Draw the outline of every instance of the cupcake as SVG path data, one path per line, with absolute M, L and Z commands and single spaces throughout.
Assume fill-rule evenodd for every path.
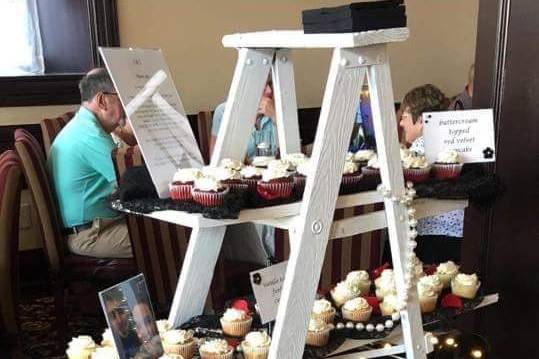
M 160 355 L 159 359 L 186 359 L 183 356 L 175 354 L 165 354 L 161 356 Z
M 319 319 L 314 319 L 314 318 L 310 320 L 307 333 L 306 340 L 306 344 L 312 346 L 321 347 L 327 345 L 329 339 L 330 333 L 333 328 L 333 324 L 328 324 L 323 321 Z
M 451 283 L 452 293 L 460 297 L 468 299 L 473 299 L 476 295 L 481 283 L 478 279 L 476 274 L 469 275 L 461 273 L 456 275 L 456 277 L 452 279 Z
M 96 345 L 92 337 L 84 335 L 80 335 L 80 336 L 72 338 L 72 340 L 68 343 L 68 347 L 66 352 L 68 359 L 91 359 L 91 355 L 96 349 Z
M 437 292 L 433 286 L 425 282 L 419 282 L 417 286 L 418 296 L 420 307 L 422 313 L 429 313 L 435 310 L 438 297 L 439 293 Z
M 294 182 L 293 184 L 293 179 L 289 174 L 287 170 L 282 166 L 280 167 L 274 164 L 274 166 L 263 171 L 262 178 L 257 184 L 257 192 L 260 197 L 267 200 L 282 199 L 286 199 L 290 197 L 292 193 Z
M 275 160 L 275 157 L 273 156 L 256 156 L 252 158 L 251 164 L 252 166 L 262 168 L 267 168 L 269 163 L 274 160 Z
M 291 166 L 295 170 L 297 170 L 297 167 L 308 160 L 309 158 L 304 154 L 300 152 L 299 153 L 295 153 L 287 154 L 283 156 L 283 159 L 289 162 Z
M 382 315 L 385 316 L 389 316 L 393 314 L 394 313 L 398 312 L 399 304 L 398 298 L 397 298 L 396 294 L 392 294 L 384 297 L 383 301 L 380 304 L 380 310 Z
M 424 276 L 425 275 L 424 270 L 424 266 L 422 261 L 414 254 L 412 258 L 413 272 L 415 278 L 418 279 Z
M 157 328 L 159 333 L 161 336 L 166 332 L 172 329 L 172 325 L 167 319 L 163 319 L 161 320 L 157 320 L 156 323 Z
M 380 276 L 380 277 L 375 280 L 375 288 L 376 286 L 375 292 L 376 296 L 379 300 L 383 300 L 386 296 L 391 295 L 396 295 L 396 289 L 394 273 L 392 269 L 385 269 Z
M 406 157 L 401 159 L 403 167 L 403 170 L 405 181 L 410 181 L 415 183 L 419 183 L 424 182 L 429 179 L 430 170 L 430 166 L 429 166 L 425 156 L 418 156 L 411 153 Z
M 353 160 L 358 163 L 358 164 L 360 168 L 366 166 L 371 158 L 376 155 L 374 151 L 372 150 L 367 149 L 365 150 L 358 150 L 353 156 Z
M 449 149 L 438 154 L 436 162 L 433 165 L 433 172 L 435 177 L 439 179 L 452 179 L 456 178 L 460 175 L 463 165 L 460 161 L 458 152 L 452 149 Z
M 257 182 L 262 179 L 262 169 L 258 167 L 252 166 L 247 166 L 243 168 L 242 168 L 240 172 L 241 175 L 244 182 L 248 184 L 248 189 L 252 191 L 256 191 Z
M 345 281 L 340 281 L 330 292 L 331 296 L 336 306 L 339 308 L 347 301 L 354 298 L 360 296 L 360 291 L 359 286 L 353 286 L 352 284 Z
M 238 337 L 243 336 L 248 333 L 251 327 L 252 321 L 252 317 L 245 311 L 233 308 L 228 308 L 225 312 L 223 316 L 220 320 L 223 330 L 224 334 L 231 336 Z
M 103 347 L 97 347 L 93 353 L 91 355 L 91 359 L 118 359 L 120 358 L 118 353 L 115 347 L 107 346 Z
M 271 339 L 268 334 L 264 331 L 254 331 L 256 332 L 251 332 L 246 335 L 244 340 L 241 344 L 242 351 L 245 359 L 265 359 L 267 358 L 271 342 Z
M 230 190 L 225 186 L 218 180 L 212 177 L 202 177 L 195 180 L 194 187 L 193 186 L 192 194 L 194 201 L 200 204 L 205 207 L 213 207 L 222 206 L 226 195 Z
M 328 300 L 324 299 L 315 300 L 312 311 L 311 318 L 323 320 L 326 323 L 332 323 L 335 315 L 336 311 Z
M 457 265 L 452 261 L 447 261 L 447 262 L 439 264 L 437 268 L 436 273 L 443 284 L 444 288 L 448 288 L 450 285 L 451 280 L 458 274 L 459 266 Z
M 174 175 L 173 180 L 169 186 L 170 195 L 172 199 L 177 200 L 186 201 L 192 199 L 192 191 L 195 179 L 202 177 L 202 173 L 200 169 L 196 168 L 185 168 L 181 169 L 178 169 Z
M 235 160 L 228 158 L 223 158 L 220 163 L 220 167 L 221 167 L 229 169 L 236 171 L 240 171 L 243 167 L 243 165 L 241 161 Z
M 202 343 L 199 349 L 201 359 L 232 359 L 234 351 L 233 347 L 228 344 L 226 340 L 222 339 L 214 339 L 212 340 L 207 340 Z
M 247 190 L 248 184 L 243 181 L 241 176 L 240 171 L 235 170 L 230 168 L 222 167 L 212 167 L 206 166 L 202 169 L 204 176 L 212 177 L 221 182 L 225 186 L 229 188 L 231 192 L 239 192 Z
M 343 168 L 343 173 L 341 183 L 341 189 L 347 189 L 355 187 L 359 182 L 361 180 L 362 176 L 359 166 L 355 162 L 349 161 L 345 161 Z
M 419 279 L 418 285 L 421 284 L 427 286 L 431 286 L 434 291 L 439 295 L 441 292 L 443 288 L 443 284 L 436 273 L 432 275 L 427 275 L 420 278 Z
M 362 167 L 361 171 L 364 176 L 379 176 L 380 174 L 380 169 L 379 164 L 378 157 L 375 153 L 368 161 L 366 166 Z
M 298 165 L 296 169 L 296 172 L 293 177 L 294 185 L 294 187 L 297 193 L 302 194 L 303 194 L 305 188 L 306 180 L 306 179 L 309 174 L 311 170 L 311 163 L 310 159 L 309 159 Z
M 360 296 L 368 296 L 370 291 L 371 283 L 371 279 L 370 281 L 369 274 L 364 270 L 360 270 L 354 271 L 349 272 L 345 280 L 348 283 L 354 287 L 358 287 L 360 292 Z
M 270 161 L 267 166 L 267 169 L 270 170 L 274 169 L 277 170 L 284 170 L 290 172 L 296 171 L 295 170 L 295 166 L 289 161 L 285 159 L 277 159 Z
M 184 359 L 191 359 L 195 355 L 196 345 L 194 338 L 194 332 L 191 330 L 168 330 L 162 334 L 162 343 L 165 354 L 173 354 L 180 355 L 184 357 Z
M 371 316 L 373 308 L 369 305 L 366 299 L 362 297 L 357 297 L 346 302 L 343 306 L 341 310 L 344 319 L 349 320 L 356 322 L 364 322 L 369 320 Z
M 110 328 L 106 328 L 103 333 L 102 336 L 101 346 L 104 347 L 114 347 L 115 349 L 115 344 L 111 329 Z

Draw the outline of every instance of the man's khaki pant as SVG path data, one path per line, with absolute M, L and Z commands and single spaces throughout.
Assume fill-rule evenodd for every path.
M 67 241 L 67 245 L 70 252 L 78 255 L 89 256 L 99 258 L 132 258 L 133 256 L 131 245 L 126 222 L 124 216 L 109 219 L 97 218 L 93 220 L 92 227 L 75 234 L 69 235 Z

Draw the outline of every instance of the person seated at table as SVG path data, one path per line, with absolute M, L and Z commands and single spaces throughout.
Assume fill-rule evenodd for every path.
M 418 221 L 417 232 L 418 232 L 416 253 L 419 259 L 427 264 L 438 263 L 451 260 L 459 263 L 463 233 L 464 210 L 456 210 L 438 216 L 423 218 Z M 401 104 L 402 112 L 400 125 L 403 129 L 406 143 L 411 144 L 410 149 L 418 154 L 424 154 L 423 128 L 422 114 L 425 112 L 446 111 L 449 105 L 449 100 L 442 91 L 433 85 L 428 84 L 413 89 L 406 94 Z
M 250 135 L 247 150 L 247 158 L 251 159 L 257 155 L 257 146 L 265 143 L 266 149 L 266 154 L 275 156 L 278 150 L 275 117 L 275 107 L 273 95 L 273 90 L 271 76 L 269 76 L 261 97 L 258 108 L 254 126 Z M 212 121 L 211 137 L 210 142 L 210 154 L 213 153 L 218 132 L 220 128 L 225 108 L 225 103 L 221 103 L 215 110 Z
M 109 207 L 109 198 L 116 186 L 116 177 L 111 157 L 111 151 L 116 147 L 110 133 L 125 124 L 125 114 L 118 95 L 106 69 L 96 68 L 87 73 L 79 83 L 82 105 L 72 120 L 65 126 L 52 143 L 47 164 L 57 198 L 62 221 L 68 235 L 67 246 L 69 251 L 76 254 L 101 258 L 129 258 L 133 256 L 125 218 Z
M 468 72 L 468 78 L 467 83 L 463 91 L 458 95 L 455 98 L 450 104 L 449 109 L 454 110 L 472 110 L 472 101 L 474 85 L 475 66 L 476 65 L 472 64 Z

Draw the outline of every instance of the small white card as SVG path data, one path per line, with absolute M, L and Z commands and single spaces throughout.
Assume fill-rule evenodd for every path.
M 267 323 L 276 319 L 277 311 L 281 295 L 282 288 L 285 277 L 286 269 L 288 261 L 285 261 L 260 270 L 250 272 L 250 280 L 258 307 L 262 323 L 263 324 Z
M 484 109 L 482 110 L 452 111 L 423 113 L 423 134 L 425 145 L 425 154 L 429 163 L 435 162 L 439 153 L 449 149 L 453 149 L 459 153 L 460 158 L 463 163 L 495 162 L 495 143 L 493 117 L 493 113 L 492 109 Z

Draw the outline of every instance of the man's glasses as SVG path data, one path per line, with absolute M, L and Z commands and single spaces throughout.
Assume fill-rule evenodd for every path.
M 105 95 L 113 95 L 118 96 L 118 93 L 116 92 L 112 92 L 102 91 L 101 93 Z

